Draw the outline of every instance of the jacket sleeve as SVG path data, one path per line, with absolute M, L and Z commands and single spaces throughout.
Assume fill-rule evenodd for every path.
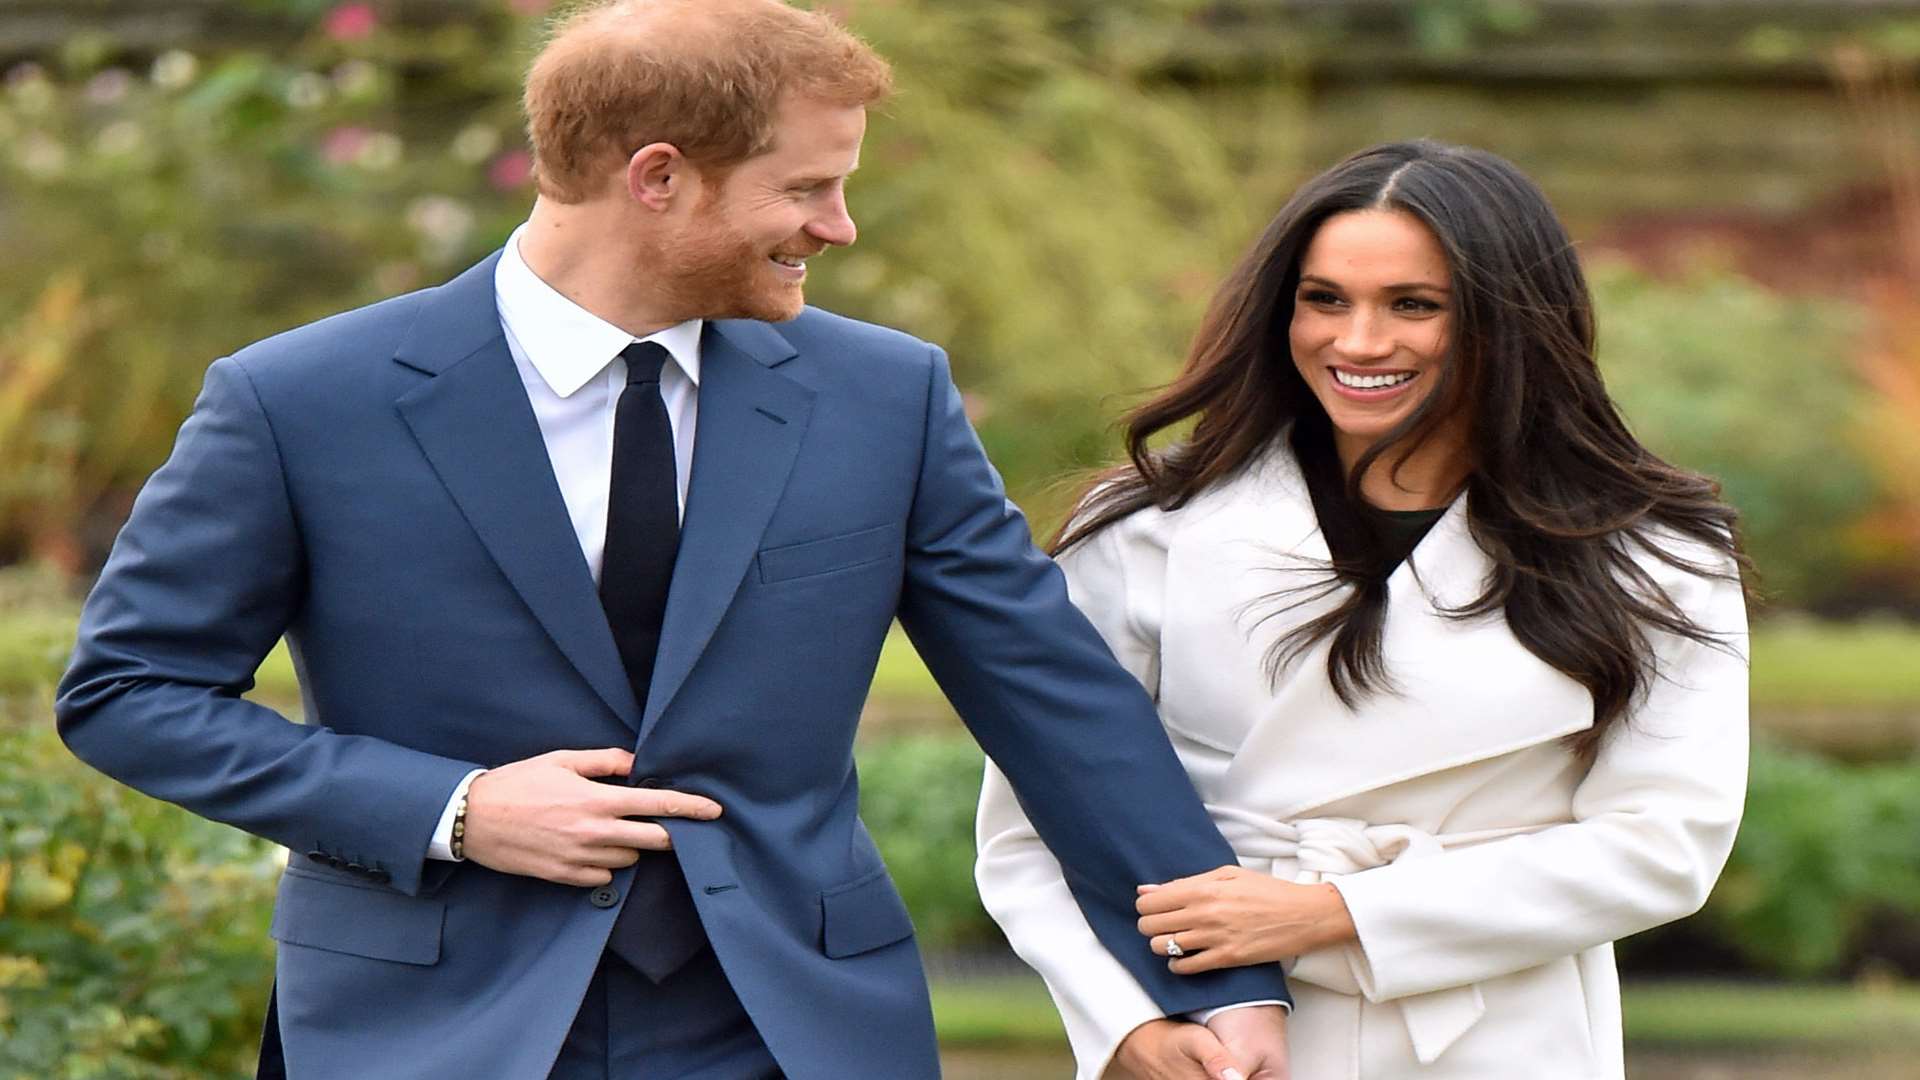
M 1105 948 L 1074 901 L 1059 864 L 1038 835 L 1001 770 L 988 765 L 977 820 L 976 878 L 982 900 L 1016 952 L 1042 976 L 1062 1017 L 1078 1067 L 1078 1080 L 1099 1080 L 1122 1041 L 1135 1028 L 1164 1014 L 1138 982 Z M 1120 536 L 1131 520 L 1107 529 L 1060 557 L 1072 596 L 1128 672 L 1150 689 L 1158 684 L 1157 610 L 1151 608 L 1161 591 L 1149 584 L 1135 591 L 1131 586 L 1127 552 L 1136 552 L 1132 573 L 1157 578 L 1165 553 L 1149 543 L 1123 543 Z M 1136 935 L 1134 949 L 1144 951 L 1145 939 Z
M 58 730 L 71 751 L 97 769 L 147 794 L 305 853 L 312 850 L 389 876 L 391 887 L 415 894 L 434 827 L 451 791 L 474 766 L 369 737 L 340 735 L 321 727 L 297 724 L 244 698 L 259 664 L 297 615 L 303 598 L 304 554 L 270 423 L 243 367 L 228 358 L 215 363 L 168 460 L 143 489 L 83 610 L 77 646 L 56 698 Z
M 1060 860 L 1068 887 L 1098 939 L 1142 986 L 1163 1013 L 1180 1013 L 1244 1001 L 1285 998 L 1284 978 L 1276 966 L 1182 978 L 1149 954 L 1135 928 L 1135 886 L 1198 873 L 1236 861 L 1196 796 L 1142 687 L 1115 662 L 1101 638 L 1070 601 L 1059 568 L 1033 547 L 1025 520 L 1010 502 L 967 421 L 943 355 L 932 349 L 923 455 L 907 533 L 907 561 L 899 617 L 923 660 L 979 743 L 1008 780 L 1040 837 Z
M 1532 833 L 1334 878 L 1359 931 L 1359 946 L 1344 949 L 1365 996 L 1377 1002 L 1462 985 L 1522 970 L 1683 917 L 1702 907 L 1730 852 L 1744 804 L 1748 743 L 1747 617 L 1739 584 L 1668 571 L 1665 587 L 1692 619 L 1723 641 L 1713 646 L 1667 635 L 1654 637 L 1659 674 L 1643 701 L 1606 735 L 1593 766 L 1574 794 L 1571 822 Z

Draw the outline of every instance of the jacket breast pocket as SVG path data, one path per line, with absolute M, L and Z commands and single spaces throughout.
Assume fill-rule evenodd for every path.
M 885 561 L 896 555 L 902 548 L 902 525 L 888 524 L 827 538 L 766 548 L 758 553 L 757 562 L 761 584 L 767 584 L 817 576 Z
M 884 870 L 880 869 L 842 885 L 823 891 L 821 898 L 823 913 L 823 951 L 827 957 L 838 959 L 868 952 L 911 937 L 914 929 L 909 913 Z
M 438 963 L 445 912 L 445 901 L 413 896 L 319 876 L 290 867 L 283 878 L 270 929 L 270 937 L 280 942 L 362 957 L 423 966 Z

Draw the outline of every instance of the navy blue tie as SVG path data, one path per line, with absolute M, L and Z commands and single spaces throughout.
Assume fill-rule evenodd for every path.
M 660 377 L 669 353 L 656 342 L 637 342 L 622 351 L 628 370 L 627 384 L 617 404 L 600 597 L 634 695 L 645 712 L 679 540 L 678 486 L 672 429 L 660 389 Z M 678 862 L 671 853 L 642 852 L 629 892 L 611 933 L 608 948 L 655 983 L 661 982 L 698 953 L 706 941 Z M 637 783 L 648 786 L 661 783 L 648 778 Z

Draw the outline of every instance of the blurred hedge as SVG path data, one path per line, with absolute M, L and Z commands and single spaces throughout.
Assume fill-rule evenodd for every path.
M 134 793 L 97 775 L 66 753 L 45 718 L 45 699 L 15 699 L 0 708 L 0 1077 L 40 1080 L 174 1080 L 250 1076 L 271 973 L 267 921 L 279 862 L 272 846 Z
M 1850 575 L 1862 569 L 1864 552 L 1852 533 L 1877 495 L 1858 426 L 1869 396 L 1846 360 L 1864 321 L 1858 309 L 1836 301 L 1783 296 L 1742 278 L 1701 265 L 1679 280 L 1655 280 L 1615 262 L 1591 267 L 1600 327 L 1600 354 L 1610 391 L 1640 438 L 1661 455 L 1721 480 L 1725 495 L 1741 512 L 1744 538 L 1762 578 L 1763 591 L 1796 605 L 1817 606 L 1848 591 Z

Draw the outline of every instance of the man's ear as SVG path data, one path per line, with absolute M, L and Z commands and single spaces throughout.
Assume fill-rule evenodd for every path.
M 667 211 L 691 178 L 689 163 L 677 148 L 667 143 L 653 143 L 639 149 L 628 160 L 626 171 L 626 188 L 630 199 L 652 210 Z

